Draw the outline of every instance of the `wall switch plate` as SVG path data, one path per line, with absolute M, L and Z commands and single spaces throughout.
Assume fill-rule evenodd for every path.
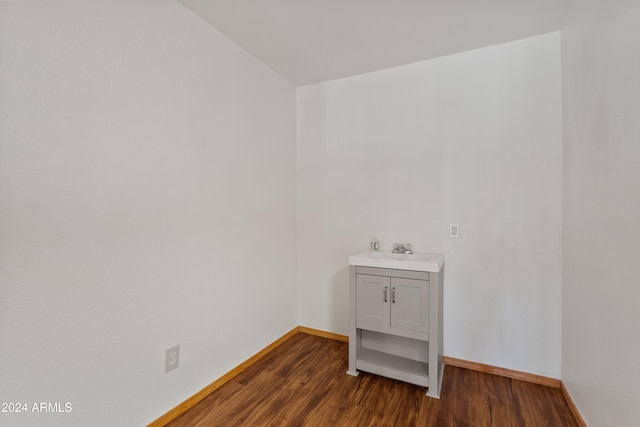
M 177 368 L 179 366 L 180 352 L 180 345 L 175 346 L 165 350 L 165 373 Z
M 450 238 L 459 238 L 459 224 L 450 224 L 449 226 L 450 234 L 449 232 Z

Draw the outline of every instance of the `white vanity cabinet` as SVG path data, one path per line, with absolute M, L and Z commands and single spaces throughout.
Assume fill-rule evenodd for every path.
M 355 256 L 350 258 L 350 315 L 349 338 L 349 374 L 357 376 L 359 371 L 368 372 L 427 387 L 427 396 L 439 398 L 444 367 L 442 360 L 442 313 L 443 257 L 438 254 L 433 254 L 442 258 L 436 265 L 410 265 L 410 268 L 424 268 L 438 271 L 405 270 L 397 268 L 373 267 L 359 264 L 372 264 Z M 383 266 L 401 267 L 408 266 L 401 259 Z M 374 264 L 380 265 L 379 259 Z

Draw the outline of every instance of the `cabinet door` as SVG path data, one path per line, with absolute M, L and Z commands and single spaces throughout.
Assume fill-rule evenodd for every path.
M 410 330 L 420 332 L 428 333 L 429 303 L 429 282 L 422 280 L 391 278 L 391 326 L 397 328 Z
M 375 276 L 358 274 L 356 278 L 356 324 L 360 327 L 365 328 L 369 327 L 384 326 L 388 327 L 390 323 L 390 311 L 389 307 L 390 295 L 390 285 L 391 279 L 388 277 Z

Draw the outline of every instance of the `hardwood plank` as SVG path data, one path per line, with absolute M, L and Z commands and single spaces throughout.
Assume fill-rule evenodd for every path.
M 564 400 L 562 393 L 559 389 L 552 388 L 521 381 L 513 381 L 513 387 L 514 395 L 519 404 L 519 410 L 522 415 L 525 422 L 523 425 L 535 427 L 539 426 L 560 425 L 571 427 L 579 427 L 570 409 Z
M 518 427 L 522 426 L 579 427 L 564 399 L 561 390 L 490 374 L 452 366 L 446 366 L 440 400 L 425 396 L 425 388 L 365 373 L 355 377 L 346 374 L 348 363 L 348 343 L 302 333 L 297 333 L 252 365 L 204 398 L 190 409 L 166 425 L 174 427 L 189 426 L 352 426 L 375 427 L 419 426 Z

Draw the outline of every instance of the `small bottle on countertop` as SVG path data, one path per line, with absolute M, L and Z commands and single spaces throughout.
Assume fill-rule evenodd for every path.
M 370 250 L 373 251 L 378 251 L 380 247 L 380 244 L 376 236 L 371 238 L 370 246 Z

